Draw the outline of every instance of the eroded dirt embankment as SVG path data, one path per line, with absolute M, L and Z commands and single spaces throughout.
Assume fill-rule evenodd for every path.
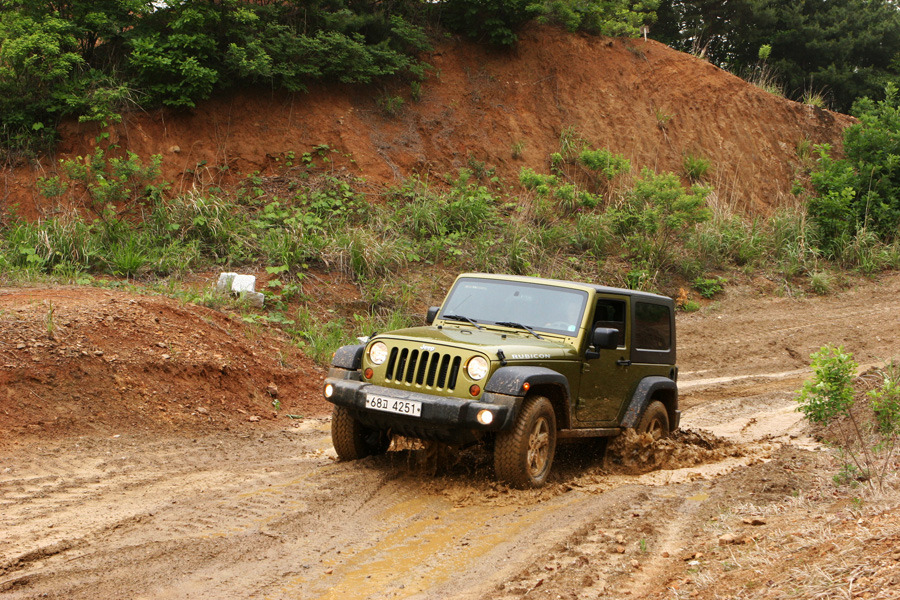
M 791 199 L 790 188 L 802 165 L 797 146 L 827 142 L 840 148 L 843 130 L 852 118 L 790 101 L 768 93 L 696 57 L 680 53 L 654 41 L 611 39 L 573 35 L 551 28 L 533 28 L 523 33 L 516 50 L 501 52 L 456 39 L 442 41 L 424 60 L 433 66 L 418 101 L 402 81 L 384 89 L 314 86 L 308 94 L 287 94 L 250 90 L 220 95 L 189 112 L 134 112 L 113 131 L 110 141 L 143 157 L 162 154 L 164 178 L 174 184 L 172 192 L 192 190 L 274 167 L 274 160 L 292 153 L 296 158 L 322 144 L 338 151 L 337 164 L 375 185 L 367 191 L 397 184 L 416 172 L 437 179 L 462 167 L 492 167 L 505 181 L 515 181 L 522 166 L 546 173 L 550 154 L 560 151 L 561 137 L 579 135 L 594 147 L 606 147 L 629 158 L 636 172 L 643 168 L 681 173 L 686 154 L 711 160 L 710 180 L 722 204 L 736 210 L 767 214 Z M 0 207 L 16 205 L 20 215 L 32 218 L 55 212 L 58 200 L 41 199 L 34 188 L 34 179 L 56 168 L 57 160 L 92 154 L 96 132 L 88 125 L 70 124 L 63 128 L 59 154 L 18 169 L 3 171 L 0 180 Z M 384 95 L 404 97 L 403 109 L 387 116 L 377 103 Z
M 890 554 L 865 555 L 865 548 L 881 548 L 897 529 L 896 510 L 861 521 L 859 506 L 829 483 L 836 465 L 805 436 L 792 396 L 804 374 L 804 356 L 824 343 L 843 343 L 863 363 L 890 357 L 897 347 L 900 316 L 894 307 L 900 276 L 823 298 L 788 299 L 756 298 L 751 289 L 731 289 L 715 310 L 678 317 L 685 432 L 654 447 L 640 440 L 613 444 L 605 461 L 595 445 L 563 447 L 547 489 L 514 491 L 492 481 L 490 455 L 477 448 L 432 463 L 422 452 L 400 451 L 354 463 L 335 462 L 324 406 L 303 395 L 317 388 L 321 373 L 277 357 L 279 340 L 208 311 L 162 299 L 82 288 L 74 305 L 61 298 L 72 290 L 3 290 L 0 294 L 3 384 L 17 393 L 0 399 L 7 430 L 0 457 L 0 593 L 9 598 L 468 598 L 641 598 L 716 597 L 716 580 L 749 597 L 789 598 L 780 587 L 784 581 L 799 589 L 798 574 L 810 565 L 836 574 L 835 592 L 848 589 L 835 562 L 824 562 L 839 531 L 847 546 L 839 564 L 872 571 L 855 589 L 883 589 L 892 575 Z M 279 384 L 280 400 L 306 418 L 251 420 L 239 410 L 256 409 L 251 388 L 212 407 L 191 392 L 199 381 L 175 385 L 189 365 L 199 360 L 191 348 L 221 353 L 231 377 L 266 394 L 269 373 L 297 379 L 293 387 Z M 124 335 L 114 364 L 117 376 L 170 392 L 165 401 L 121 402 L 120 388 L 88 388 L 90 374 L 65 367 L 94 360 L 117 330 Z M 86 406 L 95 419 L 90 429 L 60 429 L 32 420 L 32 410 L 66 410 L 77 420 Z M 48 343 L 46 298 L 52 298 L 59 333 Z M 98 395 L 66 396 L 70 378 Z M 221 370 L 202 386 L 220 387 Z M 166 362 L 170 368 L 144 371 L 153 362 Z M 169 340 L 173 351 L 147 342 Z M 775 565 L 762 558 L 784 552 Z

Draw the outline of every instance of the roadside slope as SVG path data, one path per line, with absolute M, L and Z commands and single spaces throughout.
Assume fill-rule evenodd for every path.
M 385 87 L 352 88 L 344 86 L 312 87 L 309 94 L 282 94 L 261 89 L 219 96 L 188 112 L 132 112 L 114 132 L 109 141 L 143 156 L 163 154 L 164 175 L 177 192 L 205 185 L 233 182 L 238 175 L 269 170 L 275 159 L 291 152 L 297 157 L 323 143 L 345 155 L 337 163 L 378 187 L 396 184 L 413 173 L 439 176 L 467 166 L 495 168 L 498 175 L 513 181 L 523 166 L 546 172 L 550 153 L 560 151 L 560 136 L 573 129 L 593 146 L 608 148 L 629 158 L 635 167 L 681 172 L 685 154 L 711 159 L 711 179 L 723 203 L 744 212 L 766 213 L 790 200 L 790 188 L 799 164 L 797 144 L 828 142 L 839 147 L 842 131 L 853 119 L 771 95 L 706 62 L 653 41 L 601 38 L 569 34 L 547 26 L 525 30 L 515 51 L 496 51 L 458 39 L 444 40 L 425 60 L 433 67 L 417 101 L 406 83 L 394 82 Z M 0 182 L 0 206 L 17 204 L 20 214 L 34 218 L 54 207 L 35 193 L 33 181 L 55 167 L 57 159 L 89 154 L 97 132 L 88 125 L 70 124 L 64 128 L 59 155 L 4 174 Z M 401 109 L 391 116 L 379 107 L 387 97 L 404 99 Z

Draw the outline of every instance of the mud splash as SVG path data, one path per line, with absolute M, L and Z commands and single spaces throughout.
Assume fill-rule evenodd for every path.
M 605 467 L 611 474 L 624 475 L 639 475 L 656 470 L 673 470 L 745 456 L 747 451 L 742 446 L 704 431 L 684 430 L 677 431 L 667 438 L 655 440 L 648 434 L 640 434 L 631 429 L 611 440 L 607 448 L 605 463 Z

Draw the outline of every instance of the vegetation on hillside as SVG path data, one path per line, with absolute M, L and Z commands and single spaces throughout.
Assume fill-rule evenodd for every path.
M 831 259 L 840 259 L 849 249 L 870 243 L 875 240 L 896 241 L 900 232 L 900 99 L 896 85 L 890 83 L 886 88 L 885 100 L 875 102 L 866 97 L 855 103 L 854 112 L 860 121 L 845 130 L 844 141 L 844 158 L 836 159 L 831 156 L 831 149 L 828 145 L 816 146 L 817 159 L 810 178 L 812 193 L 808 203 L 808 212 L 811 220 L 814 243 Z
M 66 2 L 0 0 L 0 157 L 6 162 L 53 149 L 57 126 L 63 117 L 106 124 L 117 122 L 127 108 L 189 108 L 223 90 L 251 86 L 299 92 L 316 80 L 368 85 L 392 77 L 407 77 L 415 88 L 427 74 L 428 65 L 420 58 L 442 32 L 459 34 L 499 47 L 515 45 L 520 27 L 534 21 L 554 24 L 570 30 L 610 36 L 634 36 L 653 23 L 653 36 L 681 49 L 704 55 L 714 63 L 793 98 L 846 110 L 861 96 L 878 97 L 886 82 L 900 72 L 900 12 L 891 0 L 779 3 L 766 0 L 445 0 L 425 3 L 417 1 L 286 0 L 282 2 L 248 2 L 244 0 L 70 0 Z
M 102 282 L 107 277 L 142 280 L 167 292 L 217 306 L 228 301 L 208 291 L 188 292 L 178 283 L 184 273 L 200 270 L 250 268 L 268 270 L 267 311 L 246 316 L 281 326 L 321 360 L 350 335 L 366 334 L 374 322 L 396 326 L 419 319 L 421 295 L 393 275 L 408 269 L 416 272 L 474 270 L 587 280 L 678 295 L 683 310 L 697 310 L 743 272 L 767 272 L 785 294 L 826 293 L 840 285 L 843 268 L 869 274 L 900 266 L 900 241 L 896 238 L 898 210 L 889 141 L 895 137 L 896 94 L 889 90 L 889 101 L 860 103 L 861 124 L 847 131 L 847 159 L 834 160 L 820 147 L 818 159 L 801 143 L 809 168 L 797 193 L 807 195 L 808 210 L 784 209 L 767 219 L 736 216 L 706 181 L 709 159 L 691 155 L 682 174 L 635 170 L 627 159 L 586 140 L 572 127 L 561 132 L 559 151 L 549 155 L 546 173 L 523 167 L 517 181 L 501 181 L 488 165 L 470 158 L 468 167 L 439 181 L 411 177 L 375 202 L 364 197 L 365 182 L 334 168 L 335 159 L 346 160 L 325 145 L 280 156 L 277 176 L 250 175 L 237 188 L 226 190 L 211 186 L 166 199 L 157 156 L 144 160 L 130 153 L 117 158 L 99 148 L 92 156 L 61 160 L 58 171 L 37 181 L 40 194 L 84 209 L 29 223 L 10 213 L 0 216 L 0 272 L 4 281 L 41 278 L 80 283 Z M 339 272 L 358 284 L 368 309 L 355 318 L 320 319 L 311 312 L 302 291 L 310 270 Z
M 425 3 L 415 0 L 385 2 L 336 0 L 286 0 L 282 2 L 248 2 L 244 0 L 71 0 L 67 2 L 0 0 L 0 150 L 8 160 L 53 148 L 58 122 L 66 117 L 106 124 L 119 121 L 121 112 L 130 107 L 154 108 L 161 106 L 188 108 L 218 92 L 236 87 L 261 86 L 290 91 L 304 90 L 313 81 L 369 84 L 389 77 L 404 76 L 414 84 L 425 76 L 428 65 L 419 58 L 430 46 L 430 37 L 443 28 L 498 45 L 514 44 L 518 28 L 535 17 L 562 23 L 567 27 L 611 35 L 636 35 L 642 22 L 651 19 L 656 0 L 607 0 L 536 2 L 521 0 L 447 0 Z

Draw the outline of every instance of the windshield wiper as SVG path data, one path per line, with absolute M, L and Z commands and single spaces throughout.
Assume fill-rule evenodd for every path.
M 465 316 L 461 315 L 442 315 L 441 319 L 447 319 L 467 322 L 473 325 L 480 330 L 484 329 L 484 327 L 478 324 L 475 320 Z
M 540 339 L 545 339 L 540 335 L 530 326 L 515 322 L 496 322 L 495 324 L 497 325 L 509 327 L 522 329 L 526 330 L 537 338 Z

